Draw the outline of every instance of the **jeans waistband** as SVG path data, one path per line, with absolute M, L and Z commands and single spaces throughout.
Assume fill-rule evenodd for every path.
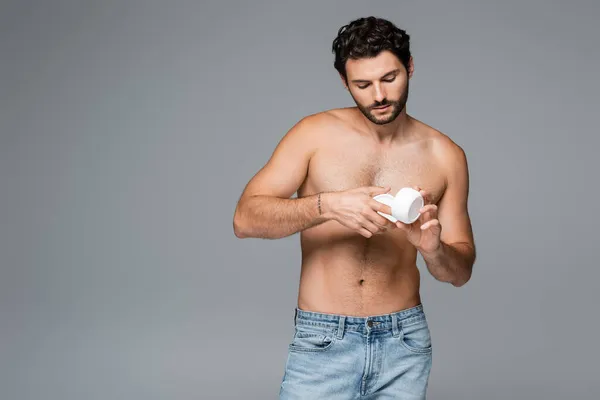
M 363 317 L 323 313 L 303 310 L 299 308 L 295 308 L 294 325 L 306 325 L 339 328 L 343 331 L 348 330 L 361 332 L 372 331 L 383 331 L 388 330 L 396 333 L 399 328 L 426 319 L 422 303 L 413 307 L 387 314 L 368 316 Z

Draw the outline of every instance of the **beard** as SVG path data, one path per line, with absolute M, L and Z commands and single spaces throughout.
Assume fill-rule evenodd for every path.
M 399 100 L 392 100 L 384 99 L 380 102 L 377 102 L 369 106 L 365 106 L 356 101 L 356 100 L 350 91 L 350 93 L 358 108 L 366 118 L 370 120 L 373 123 L 379 125 L 384 125 L 390 123 L 396 119 L 405 108 L 408 96 L 409 88 L 408 80 L 406 86 L 406 87 Z M 390 115 L 379 118 L 371 112 L 374 107 L 380 107 L 386 105 L 390 105 L 392 109 Z

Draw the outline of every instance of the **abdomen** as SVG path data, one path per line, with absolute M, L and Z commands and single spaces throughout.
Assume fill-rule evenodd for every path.
M 401 231 L 393 231 L 373 236 L 369 240 L 335 222 L 331 221 L 305 231 L 301 233 L 302 263 L 298 303 L 300 308 L 310 311 L 359 316 L 386 314 L 414 306 L 420 303 L 419 289 L 420 285 L 420 274 L 416 264 L 416 251 L 413 246 L 406 242 Z

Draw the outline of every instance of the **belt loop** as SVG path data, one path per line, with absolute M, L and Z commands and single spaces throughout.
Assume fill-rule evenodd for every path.
M 398 317 L 397 314 L 393 314 L 391 315 L 392 323 L 392 329 L 393 337 L 397 338 L 400 334 Z
M 336 335 L 337 339 L 343 339 L 345 326 L 345 321 L 346 317 L 344 316 L 340 316 L 339 319 L 339 324 L 338 329 Z

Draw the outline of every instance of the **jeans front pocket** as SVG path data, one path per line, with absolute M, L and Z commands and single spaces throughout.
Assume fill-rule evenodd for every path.
M 423 354 L 428 354 L 432 352 L 432 345 L 429 327 L 426 319 L 423 317 L 402 325 L 400 339 L 402 345 L 408 350 L 414 353 Z
M 324 352 L 331 348 L 336 341 L 335 329 L 314 326 L 298 325 L 296 328 L 294 336 L 289 348 L 290 351 L 301 352 Z

